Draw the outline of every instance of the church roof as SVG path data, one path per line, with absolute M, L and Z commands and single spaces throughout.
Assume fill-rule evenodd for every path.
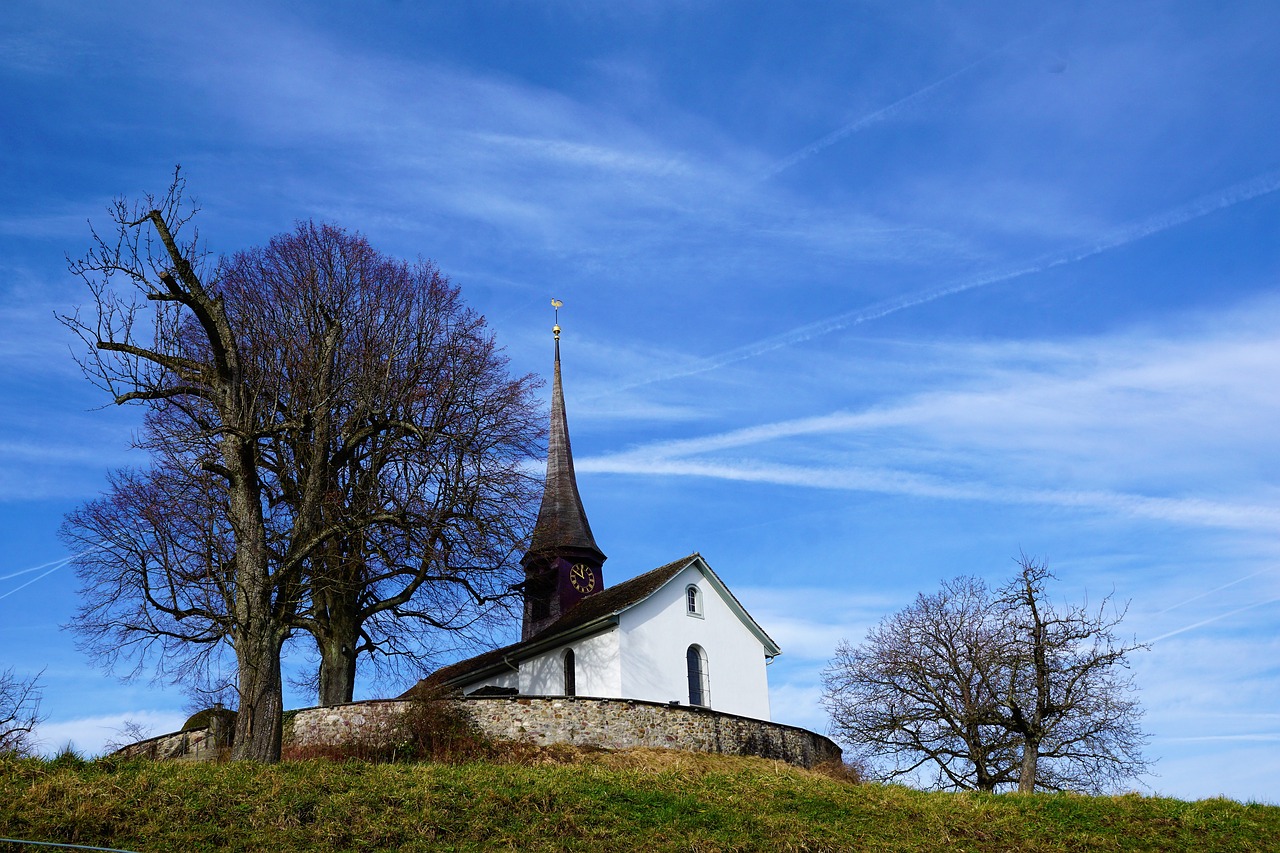
M 577 637 L 595 633 L 615 623 L 619 614 L 647 599 L 690 565 L 697 565 L 725 597 L 739 616 L 760 638 L 768 656 L 775 656 L 782 651 L 746 611 L 700 555 L 696 552 L 584 598 L 546 629 L 533 638 L 484 653 L 469 659 L 441 668 L 406 692 L 405 697 L 427 690 L 455 687 L 512 666 L 516 662 Z
M 605 557 L 596 544 L 579 494 L 574 470 L 562 388 L 558 324 L 556 330 L 554 373 L 546 475 L 543 498 L 526 559 L 549 553 L 589 552 L 602 563 Z

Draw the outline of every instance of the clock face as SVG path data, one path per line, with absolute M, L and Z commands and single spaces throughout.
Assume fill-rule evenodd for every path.
M 595 570 L 581 562 L 571 567 L 569 573 L 569 581 L 574 590 L 585 595 L 595 590 L 597 581 Z

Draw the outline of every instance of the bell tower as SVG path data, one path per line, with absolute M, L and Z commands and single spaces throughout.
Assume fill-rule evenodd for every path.
M 554 369 L 546 476 L 543 496 L 529 549 L 520 561 L 525 573 L 522 640 L 531 638 L 553 623 L 581 599 L 604 589 L 602 566 L 606 558 L 595 543 L 576 483 L 562 389 L 558 311 L 563 303 L 553 298 L 552 305 L 556 312 Z

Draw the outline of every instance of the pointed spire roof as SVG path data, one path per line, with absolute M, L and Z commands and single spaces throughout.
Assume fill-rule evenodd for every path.
M 554 373 L 546 475 L 543 498 L 530 547 L 522 562 L 526 563 L 540 557 L 594 557 L 597 565 L 602 564 L 605 557 L 596 544 L 577 488 L 562 388 L 559 335 L 560 329 L 558 323 L 554 326 L 555 346 Z

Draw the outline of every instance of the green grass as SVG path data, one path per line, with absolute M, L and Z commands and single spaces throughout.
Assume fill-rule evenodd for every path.
M 667 850 L 1100 851 L 1280 851 L 1280 808 L 1218 799 L 1190 802 L 1144 796 L 1006 795 L 924 793 L 897 786 L 858 785 L 764 760 L 641 750 L 618 753 L 551 751 L 512 762 L 389 764 L 319 760 L 284 762 L 276 766 L 104 760 L 93 762 L 0 759 L 0 836 L 148 851 L 457 850 Z

